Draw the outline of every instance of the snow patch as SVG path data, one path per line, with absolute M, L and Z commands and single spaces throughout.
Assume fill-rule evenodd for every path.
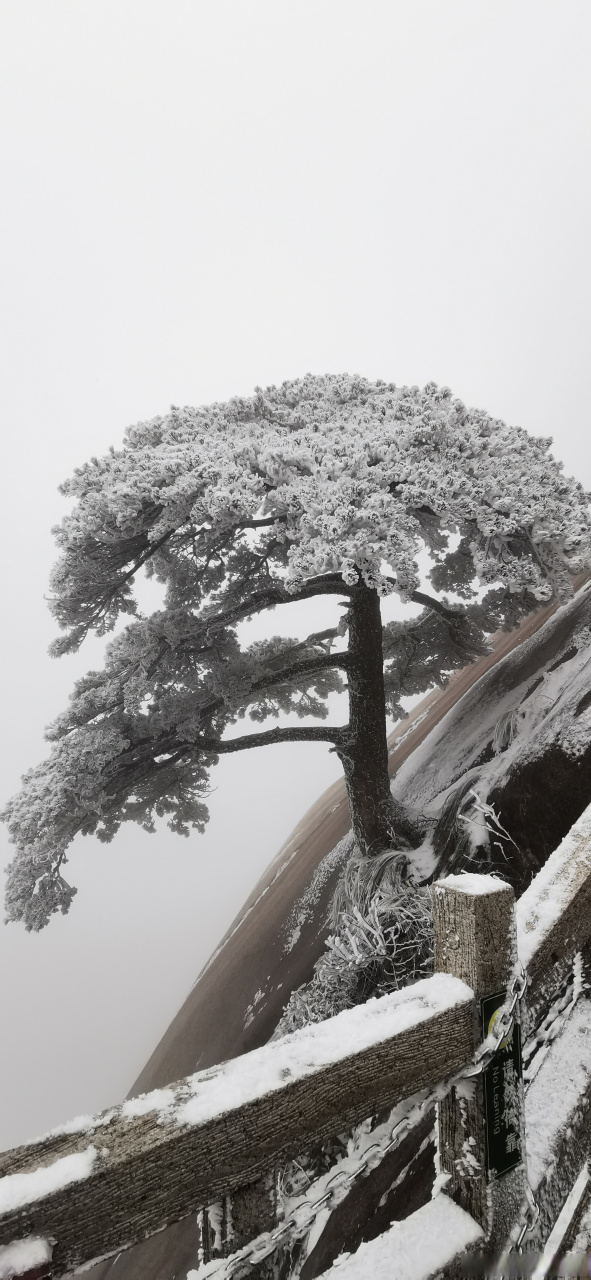
M 217 1252 L 221 1252 L 222 1248 L 223 1205 L 221 1201 L 217 1201 L 206 1208 L 207 1215 L 210 1229 L 214 1236 L 213 1247 Z
M 589 1181 L 589 1173 L 587 1161 L 585 1162 L 565 1202 L 546 1242 L 540 1259 L 532 1275 L 532 1280 L 546 1280 L 552 1272 L 552 1264 L 560 1250 L 570 1226 L 585 1194 Z
M 558 920 L 583 880 L 591 870 L 591 804 L 584 812 L 546 862 L 517 903 L 516 908 L 518 951 L 521 962 L 527 966 L 544 939 Z
M 304 918 L 302 918 L 293 929 L 287 941 L 284 949 L 286 953 L 289 953 L 297 943 L 301 935 L 302 924 L 304 923 Z
M 413 883 L 421 884 L 434 874 L 437 868 L 437 859 L 433 848 L 431 831 L 429 832 L 420 846 L 408 851 L 409 873 Z
M 248 1027 L 254 1019 L 256 1009 L 258 1005 L 264 997 L 264 992 L 259 988 L 256 993 L 251 1004 L 248 1005 L 245 1012 L 244 1025 L 244 1030 Z
M 339 865 L 345 862 L 354 850 L 354 839 L 349 831 L 320 862 L 304 891 L 293 907 L 287 919 L 285 928 L 288 935 L 284 947 L 284 953 L 289 953 L 297 943 L 306 921 L 313 916 L 315 908 L 326 882 Z
M 386 1280 L 425 1280 L 445 1267 L 459 1254 L 483 1238 L 483 1231 L 473 1218 L 441 1192 L 424 1206 L 402 1221 L 395 1222 L 389 1230 L 375 1240 L 361 1244 L 355 1254 L 341 1254 L 319 1280 Z
M 121 1112 L 122 1117 L 129 1120 L 142 1116 L 152 1111 L 157 1111 L 162 1114 L 174 1105 L 175 1095 L 174 1090 L 164 1088 L 145 1093 L 127 1101 L 122 1105 Z
M 98 1153 L 94 1146 L 89 1146 L 82 1152 L 60 1158 L 50 1164 L 27 1173 L 12 1174 L 0 1178 L 0 1215 L 12 1212 L 24 1206 L 59 1191 L 73 1183 L 86 1179 L 92 1171 Z
M 114 1108 L 99 1116 L 85 1114 L 78 1116 L 67 1122 L 48 1131 L 41 1139 L 72 1135 L 78 1133 L 89 1133 L 94 1131 L 98 1128 L 106 1126 L 110 1123 L 117 1113 Z
M 198 1073 L 189 1078 L 174 1110 L 173 1119 L 180 1125 L 202 1124 L 219 1114 L 236 1108 L 285 1086 L 286 1082 L 305 1078 L 326 1067 L 394 1037 L 439 1013 L 458 1007 L 473 1000 L 473 993 L 462 981 L 445 974 L 437 974 L 410 987 L 343 1012 L 324 1022 L 309 1025 L 283 1038 L 220 1065 L 215 1072 Z M 145 1097 L 144 1110 L 159 1110 L 162 1104 L 149 1093 Z M 169 1119 L 168 1100 L 162 1113 L 162 1119 Z M 156 1095 L 171 1092 L 159 1090 Z
M 587 624 L 591 605 L 589 591 L 580 591 L 568 604 L 560 608 L 533 635 L 522 641 L 480 677 L 441 719 L 401 766 L 393 780 L 393 794 L 403 803 L 428 815 L 437 816 L 447 792 L 475 767 L 479 780 L 479 789 L 484 796 L 503 785 L 509 772 L 538 757 L 552 742 L 568 754 L 579 754 L 591 742 L 591 715 L 576 714 L 581 698 L 589 688 L 590 676 L 589 628 Z M 515 732 L 500 754 L 484 764 L 474 765 L 492 741 L 500 717 L 508 717 L 515 713 Z M 541 684 L 532 691 L 531 670 L 538 659 L 542 642 L 554 669 L 545 671 Z M 552 651 L 554 633 L 564 634 L 566 616 L 572 619 L 573 631 Z M 573 636 L 581 647 L 567 662 L 559 658 L 573 643 Z
M 493 892 L 506 891 L 509 887 L 506 882 L 491 874 L 480 874 L 465 872 L 448 875 L 443 882 L 447 886 L 472 896 L 483 895 Z
M 51 1262 L 52 1250 L 48 1242 L 41 1238 L 29 1237 L 22 1240 L 15 1241 L 5 1246 L 0 1246 L 0 1280 L 9 1280 L 13 1277 L 21 1276 L 26 1272 Z
M 546 1057 L 526 1093 L 525 1108 L 529 1181 L 534 1192 L 545 1176 L 551 1176 L 554 1165 L 556 1147 L 589 1084 L 591 1077 L 591 1002 L 583 996 L 573 1010 L 569 1019 L 553 1043 L 552 1052 Z

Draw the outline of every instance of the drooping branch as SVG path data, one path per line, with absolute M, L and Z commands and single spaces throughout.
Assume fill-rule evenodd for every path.
M 103 629 L 118 597 L 126 591 L 137 573 L 168 543 L 174 541 L 178 555 L 183 555 L 183 546 L 192 546 L 192 559 L 196 561 L 197 581 L 206 574 L 213 555 L 231 548 L 244 530 L 271 527 L 282 521 L 277 517 L 239 520 L 224 528 L 203 527 L 198 531 L 203 544 L 198 549 L 195 544 L 195 530 L 179 527 L 168 529 L 161 537 L 150 542 L 150 531 L 163 509 L 157 504 L 146 512 L 146 526 L 132 537 L 104 540 L 91 535 L 84 546 L 70 547 L 54 573 L 53 594 L 48 601 L 52 611 L 69 634 L 68 638 L 55 641 L 50 650 L 56 655 L 78 647 L 91 629 Z M 279 578 L 273 581 L 269 572 L 268 559 L 281 545 L 272 541 L 261 557 L 252 549 L 250 572 L 241 573 L 229 597 L 242 590 L 248 593 L 249 609 L 237 604 L 238 615 L 230 608 L 225 626 L 259 610 L 325 593 L 348 595 L 348 589 L 339 573 L 321 575 L 307 581 L 292 594 Z M 266 567 L 261 577 L 269 583 L 262 591 L 256 589 L 256 560 Z
M 127 776 L 124 781 L 117 770 L 104 780 L 110 791 L 101 803 L 101 818 L 105 819 L 118 810 L 131 790 L 160 773 L 170 780 L 172 770 L 196 754 L 225 755 L 262 746 L 270 746 L 283 742 L 328 742 L 337 748 L 347 739 L 349 728 L 345 725 L 334 728 L 316 726 L 275 728 L 257 733 L 247 733 L 238 739 L 198 739 L 193 742 L 173 742 L 173 736 L 167 735 L 165 741 L 136 742 L 122 758 L 136 758 L 133 767 L 133 777 Z M 55 884 L 55 896 L 61 903 L 61 909 L 67 901 L 67 910 L 75 892 L 61 877 L 61 868 L 67 859 L 67 850 L 63 849 L 45 871 L 46 880 Z M 69 823 L 68 844 L 87 825 L 88 815 L 84 813 Z M 39 923 L 31 926 L 39 929 L 50 916 L 41 914 Z
M 172 536 L 173 531 L 167 531 L 161 538 L 150 544 L 145 549 L 145 542 L 142 537 L 143 548 L 128 570 L 117 577 L 113 585 L 102 592 L 97 599 L 89 618 L 75 629 L 76 634 L 86 635 L 92 626 L 100 621 L 102 615 L 123 587 L 131 581 L 137 573 Z M 67 603 L 84 603 L 88 597 L 82 593 L 78 595 L 68 592 Z M 50 596 L 47 601 L 55 616 L 59 617 L 59 598 Z

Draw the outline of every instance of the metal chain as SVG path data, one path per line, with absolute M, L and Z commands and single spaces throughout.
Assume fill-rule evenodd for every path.
M 526 1179 L 525 1189 L 526 1193 L 526 1200 L 519 1219 L 518 1220 L 519 1229 L 515 1243 L 511 1248 L 519 1251 L 526 1235 L 534 1229 L 540 1217 L 540 1209 L 536 1201 L 532 1190 L 528 1180 Z
M 374 1143 L 366 1149 L 356 1167 L 348 1172 L 337 1170 L 326 1180 L 323 1193 L 315 1200 L 303 1199 L 292 1209 L 288 1218 L 272 1231 L 260 1236 L 226 1259 L 213 1260 L 204 1270 L 196 1273 L 200 1278 L 210 1276 L 216 1280 L 232 1280 L 240 1274 L 247 1274 L 253 1266 L 267 1258 L 280 1246 L 301 1238 L 308 1233 L 321 1211 L 329 1206 L 340 1191 L 348 1191 L 358 1179 L 383 1160 L 401 1141 L 406 1131 L 429 1108 L 439 1101 L 455 1086 L 464 1080 L 473 1078 L 483 1073 L 494 1057 L 504 1039 L 512 1033 L 517 1006 L 527 987 L 527 977 L 521 964 L 509 987 L 506 998 L 492 1030 L 475 1052 L 471 1064 L 432 1089 L 395 1124 L 386 1141 Z M 530 1226 L 529 1216 L 525 1226 L 520 1232 L 518 1248 L 526 1233 L 537 1221 L 539 1213 L 530 1191 L 531 1199 L 527 1203 L 527 1211 L 531 1218 L 535 1205 L 536 1217 Z M 220 1265 L 210 1270 L 214 1261 Z M 307 1211 L 307 1217 L 300 1216 L 302 1211 Z
M 474 1055 L 475 1065 L 458 1074 L 458 1079 L 470 1078 L 482 1073 L 490 1063 L 503 1040 L 511 1034 L 514 1024 L 516 1008 L 526 989 L 528 980 L 523 965 L 519 964 L 519 972 L 514 977 L 499 1015 L 495 1021 L 493 1030 L 487 1037 Z

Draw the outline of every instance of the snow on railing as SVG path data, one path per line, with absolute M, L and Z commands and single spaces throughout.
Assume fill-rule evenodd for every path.
M 208 1071 L 198 1073 L 173 1086 L 144 1095 L 96 1117 L 81 1119 L 78 1133 L 74 1124 L 0 1158 L 0 1243 L 28 1235 L 57 1239 L 52 1262 L 57 1276 L 97 1256 L 116 1251 L 253 1180 L 275 1162 L 300 1152 L 305 1142 L 327 1138 L 437 1082 L 442 1074 L 453 1073 L 470 1059 L 473 1049 L 473 995 L 463 982 L 443 974 L 437 974 L 409 988 L 344 1012 L 328 1022 L 311 1026 Z
M 48 1240 L 32 1237 L 22 1240 L 17 1240 L 6 1246 L 0 1246 L 0 1280 L 12 1280 L 12 1277 L 28 1277 L 28 1280 L 43 1280 L 51 1275 L 51 1261 L 52 1249 Z
M 529 985 L 527 1012 L 529 1023 L 536 1021 L 536 1016 L 551 992 L 562 985 L 576 955 L 588 945 L 591 933 L 591 804 L 583 813 L 531 883 L 516 905 L 517 938 L 519 955 L 528 973 Z
M 373 1170 L 438 1098 L 439 1183 L 471 1218 L 492 1244 L 546 1239 L 591 1149 L 591 1071 L 575 1082 L 548 1132 L 545 1174 L 535 1173 L 537 1206 L 527 1179 L 519 1033 L 514 1027 L 523 986 L 515 946 L 531 980 L 524 1004 L 526 1080 L 534 1080 L 532 1099 L 558 1087 L 550 1069 L 566 1032 L 561 1030 L 576 1004 L 587 1026 L 582 953 L 591 936 L 591 807 L 581 818 L 514 908 L 512 889 L 494 877 L 455 875 L 433 886 L 435 976 L 304 1029 L 253 1052 L 90 1118 L 84 1117 L 16 1151 L 0 1154 L 0 1280 L 13 1276 L 59 1276 L 98 1257 L 106 1257 L 215 1202 L 239 1203 L 241 1192 L 306 1149 L 381 1113 L 359 1155 L 337 1165 L 314 1183 L 301 1202 L 249 1247 L 248 1221 L 242 1213 L 242 1232 L 223 1239 L 222 1214 L 214 1235 L 219 1251 L 233 1256 L 202 1263 L 197 1276 L 245 1274 L 246 1259 L 265 1257 L 290 1236 L 301 1239 L 347 1195 L 350 1187 Z

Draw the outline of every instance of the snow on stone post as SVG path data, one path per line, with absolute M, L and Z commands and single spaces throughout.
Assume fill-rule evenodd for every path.
M 453 1088 L 438 1108 L 439 1152 L 442 1172 L 451 1175 L 445 1191 L 483 1226 L 492 1246 L 503 1243 L 518 1215 L 525 1193 L 525 1149 L 523 1087 L 521 1077 L 520 1028 L 516 1021 L 513 1034 L 504 1041 L 484 1074 Z M 432 887 L 436 971 L 449 973 L 469 984 L 476 996 L 474 1038 L 477 1045 L 492 1029 L 497 1010 L 502 1004 L 516 965 L 516 933 L 513 889 L 509 885 L 488 875 L 461 874 L 436 882 Z
M 204 1263 L 212 1261 L 217 1257 L 227 1256 L 244 1246 L 259 1235 L 274 1228 L 277 1224 L 276 1185 L 275 1168 L 267 1174 L 235 1190 L 231 1194 L 200 1212 L 198 1219 L 200 1245 Z M 255 1280 L 259 1273 L 256 1268 L 250 1273 Z

